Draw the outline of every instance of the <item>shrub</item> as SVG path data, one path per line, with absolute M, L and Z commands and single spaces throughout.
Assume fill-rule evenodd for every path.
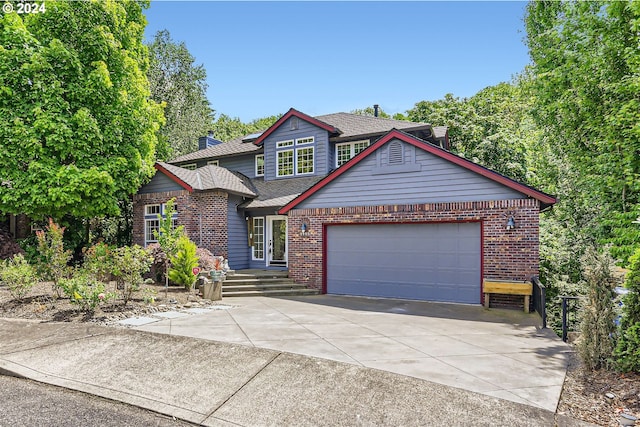
M 115 298 L 115 295 L 105 291 L 105 285 L 94 277 L 90 272 L 85 269 L 76 269 L 71 278 L 64 278 L 60 279 L 60 287 L 69 298 L 71 303 L 78 305 L 82 311 L 93 312 L 98 305 Z
M 152 262 L 152 258 L 147 251 L 138 245 L 130 247 L 124 247 L 116 249 L 113 253 L 113 266 L 112 273 L 116 280 L 117 287 L 123 300 L 124 306 L 131 299 L 134 293 L 140 290 L 144 280 L 143 275 L 148 271 Z
M 196 245 L 187 237 L 183 235 L 178 239 L 177 246 L 177 252 L 175 257 L 170 258 L 171 264 L 172 265 L 169 271 L 169 279 L 176 283 L 184 286 L 188 290 L 190 291 L 197 278 L 197 276 L 193 274 L 193 269 L 198 266 L 198 258 L 196 254 Z
M 154 279 L 158 283 L 163 283 L 165 280 L 165 271 L 167 267 L 167 262 L 168 262 L 166 254 L 158 243 L 152 243 L 147 246 L 146 249 L 152 260 L 150 270 L 150 277 Z
M 12 258 L 0 262 L 0 282 L 4 283 L 8 288 L 13 298 L 18 299 L 22 299 L 29 291 L 37 281 L 37 275 L 35 270 L 26 260 L 22 254 L 17 254 Z
M 40 261 L 37 266 L 41 279 L 53 282 L 53 290 L 58 297 L 60 294 L 59 281 L 69 276 L 69 269 L 68 264 L 72 256 L 71 251 L 64 249 L 63 240 L 64 232 L 65 228 L 58 225 L 50 218 L 48 226 L 43 230 L 37 231 L 36 235 L 38 243 L 38 251 L 40 255 Z
M 209 271 L 215 269 L 216 264 L 217 262 L 216 257 L 214 257 L 212 253 L 207 249 L 203 248 L 197 248 L 196 255 L 199 259 L 197 264 L 204 270 Z
M 607 248 L 599 253 L 593 248 L 589 248 L 582 259 L 583 273 L 587 287 L 587 300 L 582 309 L 581 331 L 580 338 L 577 344 L 579 354 L 586 366 L 590 369 L 597 369 L 607 366 L 613 353 L 615 326 L 614 322 L 615 316 L 614 303 L 615 291 L 615 279 L 610 271 L 614 263 Z
M 84 257 L 84 261 L 83 265 L 87 271 L 94 275 L 99 281 L 108 282 L 111 280 L 111 272 L 113 269 L 113 248 L 103 243 L 99 243 L 89 248 L 83 249 Z
M 632 371 L 640 372 L 640 248 L 629 258 L 630 268 L 625 280 L 625 286 L 629 291 L 623 298 L 622 317 L 620 323 L 620 328 L 619 339 L 614 354 L 616 360 L 617 368 L 625 372 Z

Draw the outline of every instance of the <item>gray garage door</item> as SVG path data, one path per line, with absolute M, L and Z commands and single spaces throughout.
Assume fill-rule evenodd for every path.
M 480 223 L 440 223 L 436 224 L 393 224 L 339 225 L 327 227 L 327 294 L 373 296 L 447 302 L 480 303 L 481 263 Z

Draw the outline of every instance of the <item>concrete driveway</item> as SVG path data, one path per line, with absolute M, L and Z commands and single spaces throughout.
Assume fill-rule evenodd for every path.
M 565 376 L 569 349 L 552 331 L 539 329 L 539 315 L 510 310 L 485 309 L 475 306 L 383 299 L 319 295 L 304 297 L 258 297 L 226 298 L 220 303 L 231 308 L 207 311 L 200 314 L 170 312 L 171 318 L 160 319 L 135 328 L 139 330 L 220 341 L 278 350 L 354 364 L 423 379 L 549 410 L 555 412 Z

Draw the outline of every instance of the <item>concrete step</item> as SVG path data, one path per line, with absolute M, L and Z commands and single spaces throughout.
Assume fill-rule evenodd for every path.
M 247 284 L 239 284 L 223 282 L 223 292 L 228 291 L 236 292 L 239 291 L 270 290 L 284 290 L 307 289 L 304 285 L 291 282 L 277 282 L 269 283 L 259 282 Z
M 315 295 L 319 294 L 319 291 L 314 289 L 300 288 L 302 289 L 293 289 L 285 290 L 287 289 L 267 290 L 254 290 L 232 291 L 225 291 L 223 288 L 222 297 L 234 297 L 257 296 L 292 296 L 311 295 Z
M 292 279 L 284 278 L 262 278 L 248 277 L 240 278 L 233 276 L 229 276 L 224 279 L 223 286 L 224 287 L 231 285 L 233 286 L 242 285 L 272 284 L 274 283 L 291 284 L 296 284 Z

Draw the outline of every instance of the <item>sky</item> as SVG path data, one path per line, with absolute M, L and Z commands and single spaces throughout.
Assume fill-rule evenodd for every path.
M 510 80 L 530 62 L 523 40 L 525 2 L 363 2 L 277 2 L 153 1 L 145 13 L 148 21 L 145 36 L 149 42 L 157 31 L 167 28 L 175 42 L 184 42 L 198 64 L 202 64 L 207 71 L 208 98 L 216 113 L 240 118 L 244 122 L 263 117 L 284 113 L 292 107 L 312 116 L 359 109 L 378 104 L 387 114 L 403 113 L 422 100 L 438 100 L 449 92 L 459 97 L 469 97 L 486 87 Z

